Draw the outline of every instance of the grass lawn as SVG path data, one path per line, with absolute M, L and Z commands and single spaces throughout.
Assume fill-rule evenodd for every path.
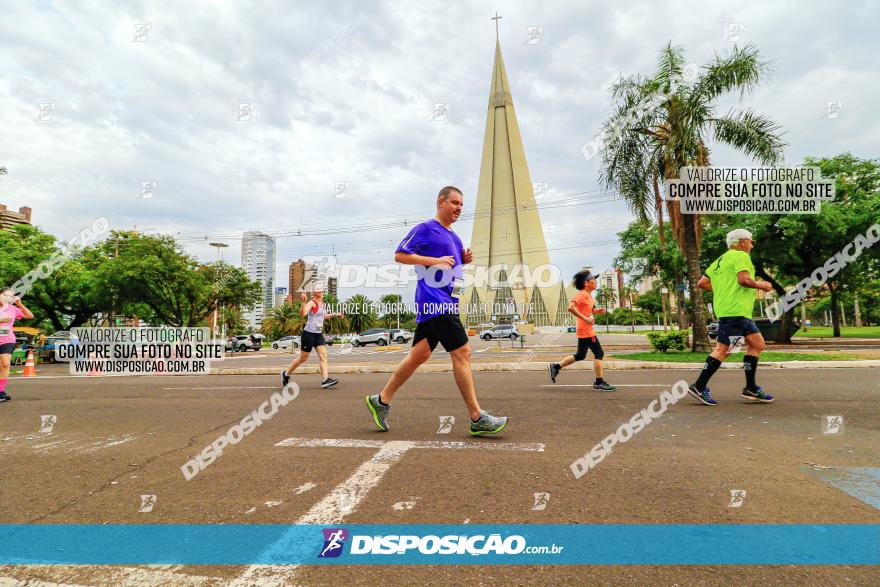
M 849 327 L 841 327 L 841 338 L 880 338 L 880 326 L 869 326 L 861 328 Z M 806 333 L 801 329 L 795 334 L 795 338 L 801 337 L 812 338 L 829 338 L 833 337 L 833 327 L 816 326 L 810 327 Z
M 681 352 L 671 352 L 667 353 L 653 352 L 639 352 L 641 353 L 624 354 L 605 357 L 612 360 L 633 360 L 667 362 L 686 362 L 701 363 L 706 359 L 707 353 Z M 765 351 L 760 356 L 760 361 L 808 361 L 831 360 L 858 360 L 858 357 L 841 353 L 801 353 Z M 742 362 L 743 353 L 737 353 L 729 356 L 725 362 Z

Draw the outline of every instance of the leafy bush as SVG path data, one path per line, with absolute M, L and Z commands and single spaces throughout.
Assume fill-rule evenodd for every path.
M 682 351 L 687 348 L 689 332 L 685 330 L 677 330 L 679 331 L 659 332 L 651 332 L 646 334 L 655 350 L 663 353 L 667 353 L 671 350 L 676 351 Z

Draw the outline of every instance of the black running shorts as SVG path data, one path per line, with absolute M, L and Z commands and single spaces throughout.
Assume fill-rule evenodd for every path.
M 311 352 L 314 347 L 323 346 L 327 344 L 322 333 L 313 333 L 304 330 L 301 334 L 301 350 L 304 352 Z
M 604 356 L 604 352 L 599 342 L 598 337 L 594 336 L 592 337 L 578 338 L 578 346 L 576 354 L 574 355 L 575 361 L 585 360 L 588 350 L 592 351 L 596 360 L 602 360 Z
M 15 348 L 16 343 L 4 343 L 0 345 L 0 355 L 5 354 L 12 354 Z
M 415 331 L 412 345 L 414 346 L 423 339 L 427 339 L 432 352 L 439 342 L 447 352 L 451 352 L 469 343 L 468 336 L 457 314 L 441 314 L 418 324 Z
M 745 317 L 721 317 L 718 322 L 717 341 L 722 344 L 727 345 L 734 345 L 740 338 L 761 332 L 754 321 Z

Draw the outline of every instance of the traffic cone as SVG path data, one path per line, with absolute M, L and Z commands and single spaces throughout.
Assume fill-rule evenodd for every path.
M 23 370 L 22 377 L 31 377 L 36 376 L 36 372 L 33 351 L 29 349 L 25 365 Z
M 100 372 L 93 366 L 92 366 L 91 370 L 87 373 L 87 376 L 100 376 Z M 89 358 L 89 363 L 93 365 L 96 363 L 94 361 L 94 356 L 92 353 Z

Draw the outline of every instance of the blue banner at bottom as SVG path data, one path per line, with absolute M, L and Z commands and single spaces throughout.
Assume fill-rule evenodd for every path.
M 394 525 L 147 525 L 37 525 L 0 525 L 0 564 L 136 565 L 151 564 L 207 565 L 296 564 L 413 564 L 672 565 L 880 565 L 880 525 Z

